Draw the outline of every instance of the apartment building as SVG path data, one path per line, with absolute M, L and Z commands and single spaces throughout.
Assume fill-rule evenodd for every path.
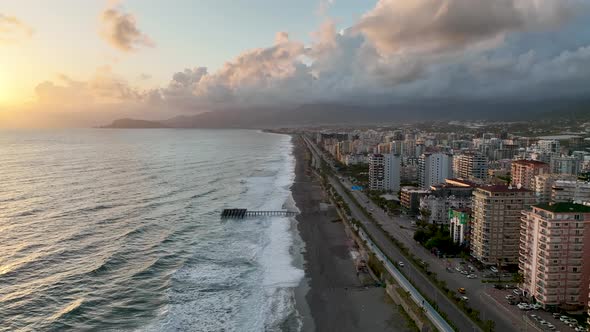
M 479 180 L 483 180 L 487 178 L 488 162 L 487 157 L 479 153 L 473 152 L 465 152 L 467 153 L 458 154 L 453 156 L 453 176 L 465 179 Z
M 558 180 L 553 183 L 552 187 L 551 196 L 552 201 L 557 202 L 572 202 L 581 204 L 590 205 L 590 182 L 577 181 L 569 180 Z
M 400 204 L 407 214 L 411 215 L 415 215 L 418 213 L 420 206 L 420 199 L 430 193 L 430 190 L 426 190 L 415 187 L 406 186 L 408 187 L 402 187 L 400 195 Z
M 590 207 L 573 203 L 560 202 L 556 203 L 534 205 L 530 211 L 523 211 L 521 224 L 519 268 L 524 277 L 523 288 L 526 292 L 547 309 L 577 309 L 588 304 L 590 277 Z
M 401 160 L 399 155 L 387 154 L 372 154 L 369 158 L 369 187 L 371 190 L 390 191 L 398 192 L 400 188 L 400 178 Z
M 444 153 L 427 153 L 421 155 L 419 159 L 418 176 L 419 183 L 421 188 L 426 189 L 433 185 L 443 183 L 448 178 L 452 178 L 452 156 Z
M 557 174 L 548 173 L 535 176 L 535 185 L 534 189 L 537 203 L 547 203 L 552 201 L 552 190 L 554 183 L 558 180 L 575 180 L 575 176 L 564 174 Z
M 511 168 L 512 184 L 515 186 L 520 186 L 526 189 L 535 190 L 535 176 L 551 172 L 550 171 L 549 164 L 542 162 L 534 160 L 516 160 L 512 162 Z
M 519 256 L 520 224 L 521 210 L 527 209 L 530 205 L 534 204 L 534 196 L 532 191 L 526 189 L 503 185 L 491 185 L 487 186 L 480 186 L 473 191 L 472 208 L 471 247 L 471 255 L 483 263 L 489 265 L 504 265 L 517 264 Z

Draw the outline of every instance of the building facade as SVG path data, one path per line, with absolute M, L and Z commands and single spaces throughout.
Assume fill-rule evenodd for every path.
M 469 246 L 470 235 L 471 227 L 471 216 L 472 212 L 470 208 L 452 208 L 448 210 L 449 218 L 449 228 L 450 236 L 454 243 L 464 246 Z
M 526 189 L 535 190 L 535 176 L 547 173 L 549 173 L 549 164 L 542 162 L 534 160 L 516 160 L 512 162 L 511 169 L 512 185 L 517 186 L 521 186 Z
M 418 176 L 419 184 L 421 188 L 426 189 L 433 185 L 443 183 L 448 178 L 452 178 L 452 156 L 444 153 L 427 153 L 421 155 L 419 159 Z
M 590 277 L 590 207 L 572 203 L 552 203 L 533 206 L 531 211 L 523 211 L 521 226 L 519 268 L 524 278 L 522 286 L 525 291 L 547 309 L 555 309 L 559 307 L 567 309 L 575 309 L 586 306 L 588 302 Z
M 579 174 L 582 168 L 582 160 L 577 157 L 573 156 L 566 156 L 552 155 L 550 160 L 551 172 L 558 174 L 568 174 L 575 175 Z
M 419 212 L 420 204 L 420 198 L 427 195 L 431 192 L 428 190 L 426 190 L 415 187 L 402 187 L 400 195 L 400 205 L 408 215 L 415 215 Z
M 586 205 L 590 205 L 590 182 L 576 181 L 558 180 L 553 183 L 551 197 L 553 202 L 572 202 Z
M 574 176 L 568 175 L 547 173 L 535 176 L 535 187 L 534 189 L 537 203 L 547 203 L 552 201 L 552 188 L 554 184 L 557 180 L 575 180 Z
M 453 156 L 453 176 L 466 179 L 484 180 L 487 178 L 488 162 L 487 157 L 479 153 L 472 152 L 468 153 L 458 154 Z
M 519 256 L 520 224 L 521 211 L 527 208 L 535 202 L 533 192 L 526 189 L 502 185 L 480 186 L 473 191 L 471 241 L 470 245 L 471 255 L 483 263 L 489 265 L 506 265 L 517 264 Z
M 397 192 L 400 188 L 400 178 L 401 160 L 399 155 L 387 154 L 372 154 L 369 158 L 369 186 L 370 190 L 389 191 Z

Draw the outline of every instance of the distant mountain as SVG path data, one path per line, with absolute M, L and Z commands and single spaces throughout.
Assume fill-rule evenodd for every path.
M 141 120 L 125 118 L 126 119 L 119 119 L 114 121 L 109 125 L 103 126 L 100 128 L 121 128 L 119 129 L 128 128 L 166 128 L 169 127 L 159 122 L 153 121 Z
M 128 119 L 115 120 L 108 128 L 267 128 L 330 125 L 383 125 L 403 122 L 469 120 L 516 121 L 537 120 L 566 114 L 580 118 L 590 113 L 590 101 L 574 101 L 562 100 L 540 101 L 481 101 L 429 100 L 420 102 L 402 103 L 395 105 L 368 106 L 327 104 L 311 104 L 294 107 L 223 109 L 189 116 L 185 115 L 158 122 Z

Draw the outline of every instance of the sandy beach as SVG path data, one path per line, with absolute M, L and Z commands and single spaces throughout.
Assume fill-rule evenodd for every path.
M 296 158 L 296 178 L 292 189 L 293 197 L 301 213 L 297 218 L 298 222 L 297 227 L 304 244 L 304 263 L 305 277 L 296 294 L 298 311 L 303 317 L 303 331 L 408 331 L 405 319 L 387 296 L 383 288 L 368 286 L 359 279 L 350 252 L 352 241 L 345 233 L 344 223 L 335 221 L 334 214 L 320 208 L 320 202 L 327 202 L 318 180 L 311 172 L 306 158 L 307 152 L 300 137 L 294 136 L 294 154 Z

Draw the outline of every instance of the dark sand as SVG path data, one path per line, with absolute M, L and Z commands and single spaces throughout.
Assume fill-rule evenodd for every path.
M 357 275 L 349 249 L 353 242 L 346 236 L 343 222 L 334 222 L 335 214 L 320 210 L 320 202 L 327 202 L 318 180 L 308 167 L 307 152 L 300 137 L 294 136 L 294 154 L 296 158 L 296 178 L 292 189 L 293 197 L 301 213 L 297 218 L 297 228 L 305 245 L 304 260 L 305 279 L 298 290 L 296 297 L 298 310 L 303 317 L 303 331 L 408 331 L 407 323 L 394 304 L 387 296 L 383 288 L 371 286 L 366 288 Z

